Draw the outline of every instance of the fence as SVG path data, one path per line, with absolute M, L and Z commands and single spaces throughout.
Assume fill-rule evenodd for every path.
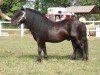
M 8 36 L 10 34 L 4 33 L 3 34 L 2 30 L 19 30 L 20 32 L 20 36 L 23 37 L 24 35 L 24 31 L 27 30 L 29 29 L 24 29 L 24 25 L 22 24 L 21 23 L 21 28 L 19 29 L 2 29 L 2 24 L 7 23 L 12 23 L 10 22 L 4 21 L 0 21 L 0 36 Z M 88 28 L 87 32 L 91 31 L 95 31 L 96 33 L 96 37 L 100 37 L 100 21 L 84 21 L 84 23 L 90 23 L 94 25 L 96 25 L 96 29 L 94 30 L 89 30 Z M 99 26 L 98 26 L 94 23 L 99 23 Z
M 96 37 L 100 37 L 100 21 L 84 21 L 82 22 L 86 23 L 87 29 L 87 34 L 89 34 L 89 32 L 96 32 Z M 92 26 L 96 27 L 94 29 L 90 29 L 87 27 L 91 27 L 90 24 L 92 24 Z M 88 26 L 87 24 L 88 22 Z M 96 25 L 96 23 L 97 23 L 97 24 Z
M 29 29 L 24 29 L 24 25 L 22 24 L 21 23 L 21 28 L 19 29 L 4 29 L 2 28 L 2 24 L 12 23 L 10 22 L 4 21 L 0 21 L 0 36 L 9 36 L 9 34 L 5 32 L 2 32 L 2 30 L 11 30 L 11 31 L 15 30 L 20 31 L 20 36 L 23 37 L 24 35 L 24 31 Z

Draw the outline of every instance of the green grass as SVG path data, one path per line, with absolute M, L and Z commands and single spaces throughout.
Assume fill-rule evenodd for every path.
M 73 53 L 71 43 L 67 41 L 64 41 L 60 43 L 46 43 L 47 47 L 47 50 L 49 57 L 48 61 L 47 61 L 43 59 L 41 64 L 36 61 L 37 49 L 37 45 L 35 41 L 34 41 L 32 37 L 26 37 L 22 38 L 18 36 L 11 36 L 7 37 L 0 37 L 0 75 L 100 75 L 100 38 L 96 38 L 90 37 L 89 44 L 89 59 L 86 63 L 86 61 L 78 60 L 72 61 L 74 60 L 70 60 L 70 55 Z

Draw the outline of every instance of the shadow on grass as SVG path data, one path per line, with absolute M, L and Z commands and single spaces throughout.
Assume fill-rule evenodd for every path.
M 0 56 L 0 58 L 7 58 L 9 56 L 6 55 L 4 56 Z
M 5 55 L 0 56 L 1 59 L 5 59 L 14 58 L 18 58 L 19 60 L 22 59 L 30 59 L 35 60 L 37 57 L 37 55 L 33 55 L 30 54 L 26 55 L 20 55 L 16 56 L 12 55 L 14 56 L 7 55 L 9 56 Z M 48 55 L 48 60 L 56 59 L 57 60 L 72 60 L 71 57 L 71 55 Z M 44 60 L 44 56 L 42 54 L 42 60 Z M 79 58 L 75 60 L 80 60 L 82 58 Z
M 49 55 L 49 57 L 48 55 L 49 59 L 55 59 L 59 60 L 66 59 L 70 59 L 71 55 L 62 56 L 60 55 Z
M 60 55 L 48 55 L 48 60 L 51 59 L 63 60 L 64 59 L 70 59 L 71 57 L 71 55 L 62 56 Z M 36 55 L 20 55 L 22 56 L 18 56 L 18 58 L 23 58 L 30 59 L 34 59 L 38 56 Z M 43 59 L 44 59 L 43 55 L 42 58 Z
M 19 58 L 23 58 L 32 59 L 36 57 L 35 55 L 21 55 L 17 57 Z

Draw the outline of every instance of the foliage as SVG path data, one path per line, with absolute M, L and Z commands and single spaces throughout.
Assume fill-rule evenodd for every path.
M 92 5 L 94 3 L 93 0 L 80 0 L 79 3 L 79 5 Z
M 35 6 L 38 6 L 39 10 L 40 8 L 41 13 L 46 13 L 47 9 L 47 8 L 52 7 L 58 7 L 62 6 L 67 7 L 65 6 L 70 6 L 70 4 L 69 0 L 36 0 L 36 4 L 37 3 L 39 4 Z
M 96 1 L 92 0 L 79 0 L 79 4 L 82 5 L 96 5 L 99 9 L 100 7 L 100 0 L 94 0 Z
M 12 15 L 14 11 L 18 10 L 19 8 L 23 6 L 24 3 L 25 5 L 26 0 L 22 1 L 24 0 L 3 0 L 3 6 L 2 4 L 1 8 L 3 12 L 8 14 L 10 17 Z
M 48 7 L 55 7 L 62 6 L 66 7 L 71 5 L 71 1 L 74 1 L 72 0 L 36 0 L 35 4 L 35 8 L 37 9 L 42 13 L 46 13 Z M 28 0 L 3 0 L 3 5 L 1 5 L 1 8 L 3 12 L 8 14 L 8 16 L 12 16 L 14 12 L 23 6 L 27 1 Z M 100 0 L 94 0 L 96 1 L 92 0 L 76 0 L 79 1 L 78 4 L 79 5 L 96 5 L 100 10 Z
M 96 0 L 95 4 L 99 9 L 100 11 L 100 0 Z

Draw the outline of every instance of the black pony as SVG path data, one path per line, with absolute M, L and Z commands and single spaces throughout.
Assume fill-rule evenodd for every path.
M 60 42 L 64 40 L 67 40 L 72 42 L 73 50 L 73 52 L 72 59 L 76 59 L 77 55 L 77 54 L 82 56 L 80 57 L 84 60 L 87 60 L 88 58 L 88 44 L 87 39 L 86 28 L 85 24 L 77 20 L 73 19 L 74 20 L 68 19 L 67 19 L 57 22 L 52 21 L 47 18 L 39 12 L 35 10 L 27 8 L 25 9 L 21 9 L 16 12 L 12 18 L 11 21 L 12 24 L 18 25 L 22 23 L 24 23 L 26 27 L 30 30 L 34 38 L 37 43 L 38 47 L 38 55 L 37 60 L 40 61 L 41 61 L 41 53 L 43 50 L 44 54 L 44 58 L 46 58 L 47 60 L 48 56 L 47 55 L 45 42 L 49 42 L 56 43 Z

